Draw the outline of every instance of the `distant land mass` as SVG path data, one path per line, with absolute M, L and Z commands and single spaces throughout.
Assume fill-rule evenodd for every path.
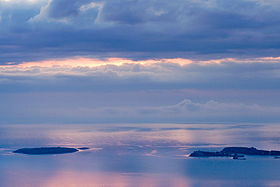
M 79 150 L 75 148 L 59 147 L 42 147 L 38 148 L 22 148 L 12 152 L 17 153 L 32 155 L 38 155 L 55 154 L 60 154 L 73 153 L 79 151 Z M 87 148 L 83 148 L 81 149 L 85 149 Z
M 263 150 L 259 150 L 253 147 L 226 147 L 221 151 L 217 152 L 199 151 L 195 151 L 189 155 L 191 156 L 189 157 L 232 157 L 235 159 L 237 159 L 243 155 L 258 156 L 280 156 L 280 151 L 276 151 L 272 150 L 272 151 Z

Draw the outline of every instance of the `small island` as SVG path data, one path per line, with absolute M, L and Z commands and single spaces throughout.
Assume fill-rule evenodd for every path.
M 22 148 L 12 152 L 17 153 L 32 155 L 43 155 L 56 154 L 60 154 L 73 153 L 79 151 L 79 150 L 75 148 L 59 147 L 42 147 L 38 148 Z
M 195 151 L 189 155 L 191 156 L 189 157 L 231 157 L 234 159 L 238 159 L 242 157 L 244 157 L 244 155 L 257 156 L 280 156 L 280 151 L 276 151 L 272 150 L 272 151 L 263 150 L 259 150 L 253 147 L 227 147 L 220 151 L 216 152 L 202 151 Z

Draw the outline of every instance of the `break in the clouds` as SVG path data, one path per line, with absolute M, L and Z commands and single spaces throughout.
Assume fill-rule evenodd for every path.
M 9 62 L 18 62 L 51 59 L 59 57 L 84 56 L 100 58 L 111 57 L 124 57 L 136 59 L 157 58 L 176 58 L 181 57 L 202 58 L 203 56 L 212 58 L 217 55 L 224 56 L 275 56 L 279 51 L 279 24 L 280 19 L 279 14 L 280 2 L 272 0 L 237 0 L 233 1 L 217 0 L 95 0 L 0 0 L 0 60 L 2 64 Z

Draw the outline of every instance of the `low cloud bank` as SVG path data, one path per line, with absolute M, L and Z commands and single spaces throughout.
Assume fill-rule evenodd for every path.
M 60 123 L 64 124 L 71 123 L 148 123 L 232 123 L 249 122 L 253 123 L 270 122 L 280 122 L 280 107 L 264 106 L 253 104 L 231 103 L 223 103 L 215 101 L 210 101 L 203 103 L 199 103 L 186 99 L 181 102 L 174 105 L 149 107 L 127 107 L 129 106 L 121 107 L 84 107 L 70 108 L 66 106 L 55 107 L 55 108 L 46 106 L 39 109 L 37 108 L 18 108 L 13 111 L 9 111 L 1 110 L 2 115 L 5 117 L 1 119 L 1 123 Z

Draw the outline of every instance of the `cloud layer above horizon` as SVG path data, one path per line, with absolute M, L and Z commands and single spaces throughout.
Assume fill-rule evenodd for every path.
M 146 122 L 200 123 L 267 122 L 280 122 L 280 104 L 279 100 L 280 88 L 280 57 L 272 58 L 235 59 L 231 58 L 199 61 L 179 58 L 173 59 L 141 60 L 137 61 L 121 58 L 96 59 L 92 58 L 80 58 L 60 59 L 4 65 L 0 65 L 0 97 L 2 98 L 0 107 L 1 123 L 133 123 Z
M 77 56 L 101 58 L 116 57 L 139 59 L 162 58 L 214 58 L 218 55 L 222 57 L 237 57 L 244 56 L 248 57 L 275 56 L 279 55 L 280 31 L 279 24 L 280 18 L 279 14 L 280 2 L 273 0 L 236 0 L 232 1 L 218 0 L 91 0 L 0 0 L 0 63 L 4 64 L 9 62 L 38 61 L 56 58 L 67 58 Z

